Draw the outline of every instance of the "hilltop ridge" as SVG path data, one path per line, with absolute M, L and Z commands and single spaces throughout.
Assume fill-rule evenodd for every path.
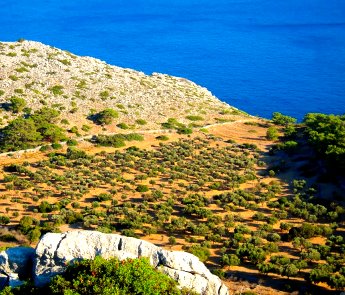
M 178 119 L 183 123 L 191 123 L 185 117 L 189 115 L 199 116 L 208 124 L 230 120 L 235 115 L 243 115 L 243 113 L 216 98 L 210 91 L 186 79 L 155 73 L 149 75 L 133 70 L 110 65 L 98 59 L 90 57 L 81 57 L 65 51 L 33 41 L 22 41 L 18 42 L 0 42 L 0 61 L 1 65 L 0 80 L 0 103 L 2 107 L 2 125 L 6 124 L 20 114 L 15 114 L 5 111 L 10 99 L 14 97 L 24 98 L 28 108 L 33 111 L 37 110 L 44 106 L 53 107 L 61 112 L 61 119 L 68 119 L 69 125 L 79 125 L 89 123 L 88 117 L 96 112 L 109 107 L 120 112 L 120 116 L 116 123 L 123 122 L 127 124 L 132 124 L 134 128 L 146 129 L 155 128 L 171 117 Z M 146 126 L 134 126 L 137 119 L 147 120 Z

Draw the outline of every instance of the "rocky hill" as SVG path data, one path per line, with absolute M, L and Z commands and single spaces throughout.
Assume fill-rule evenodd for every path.
M 8 111 L 9 100 L 14 97 L 24 98 L 28 109 L 34 111 L 44 106 L 53 107 L 61 111 L 61 119 L 66 119 L 72 125 L 90 124 L 89 115 L 106 108 L 112 108 L 120 112 L 120 116 L 115 124 L 121 122 L 128 124 L 133 124 L 133 128 L 156 128 L 163 122 L 172 117 L 178 119 L 183 123 L 191 123 L 185 118 L 189 115 L 200 116 L 209 124 L 219 121 L 229 120 L 232 115 L 240 114 L 239 111 L 220 101 L 207 90 L 188 80 L 163 74 L 146 75 L 141 72 L 109 65 L 102 61 L 91 57 L 80 57 L 73 54 L 38 42 L 29 41 L 0 43 L 0 100 L 2 123 L 3 127 L 12 119 L 19 115 Z M 135 126 L 135 120 L 142 119 L 149 123 L 144 126 Z

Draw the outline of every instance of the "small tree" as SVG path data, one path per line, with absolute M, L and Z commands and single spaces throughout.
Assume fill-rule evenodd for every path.
M 177 241 L 176 243 L 176 238 L 172 236 L 170 236 L 169 239 L 169 243 L 171 246 L 176 245 Z
M 269 140 L 277 140 L 278 138 L 278 130 L 274 127 L 272 126 L 268 128 L 266 134 L 266 138 Z
M 40 134 L 37 130 L 35 124 L 31 119 L 17 118 L 12 121 L 2 130 L 3 136 L 0 140 L 0 145 L 4 148 L 8 150 L 15 150 L 29 148 L 35 145 L 35 143 L 41 140 L 42 138 Z
M 222 264 L 228 266 L 236 266 L 240 264 L 241 262 L 240 258 L 235 254 L 224 254 L 222 257 Z
M 283 114 L 278 112 L 274 112 L 272 116 L 272 121 L 274 124 L 281 125 L 287 125 L 296 123 L 297 119 L 289 116 L 283 115 Z
M 118 118 L 118 112 L 112 109 L 108 108 L 98 113 L 96 121 L 100 124 L 103 125 L 108 125 L 112 123 L 114 118 L 115 119 Z
M 11 104 L 9 108 L 14 113 L 18 113 L 22 111 L 26 106 L 26 102 L 23 98 L 15 97 L 11 97 L 10 100 Z

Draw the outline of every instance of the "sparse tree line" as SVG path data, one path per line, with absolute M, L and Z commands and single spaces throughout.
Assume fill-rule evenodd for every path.
M 255 146 L 227 143 L 224 147 L 213 148 L 209 147 L 209 140 L 198 138 L 191 140 L 183 140 L 166 144 L 161 143 L 159 147 L 151 151 L 130 147 L 123 152 L 107 153 L 103 152 L 93 156 L 75 148 L 69 148 L 66 153 L 49 153 L 49 159 L 31 164 L 7 166 L 7 173 L 3 181 L 7 190 L 23 190 L 22 195 L 10 201 L 22 203 L 28 197 L 37 205 L 27 207 L 26 210 L 40 213 L 41 218 L 37 219 L 27 216 L 21 218 L 18 228 L 31 241 L 36 241 L 42 233 L 55 230 L 62 224 L 80 223 L 85 228 L 93 228 L 105 232 L 119 231 L 128 236 L 152 235 L 158 233 L 170 235 L 169 243 L 173 245 L 177 243 L 177 238 L 183 238 L 188 244 L 183 248 L 206 261 L 210 256 L 210 248 L 217 248 L 221 250 L 220 265 L 225 266 L 254 264 L 260 272 L 267 274 L 274 273 L 289 277 L 303 276 L 314 283 L 318 280 L 311 268 L 319 269 L 323 267 L 319 261 L 328 257 L 327 261 L 340 261 L 340 265 L 329 268 L 332 272 L 327 281 L 332 287 L 341 288 L 339 281 L 336 285 L 332 283 L 335 279 L 341 280 L 343 264 L 339 258 L 344 252 L 344 243 L 335 232 L 344 210 L 340 205 L 334 204 L 328 207 L 310 201 L 315 191 L 307 186 L 306 181 L 298 180 L 293 181 L 295 197 L 279 197 L 282 188 L 279 182 L 263 183 L 259 181 L 255 187 L 248 189 L 242 189 L 241 184 L 257 179 L 255 168 L 261 162 Z M 255 232 L 243 224 L 241 210 L 252 210 L 256 212 L 251 218 L 259 223 Z M 290 241 L 297 259 L 274 254 L 280 251 L 280 242 Z M 318 236 L 327 237 L 327 247 L 310 243 L 307 239 Z M 285 221 L 291 218 L 301 218 L 309 222 L 301 226 Z M 104 193 L 92 194 L 93 188 L 108 186 Z M 261 204 L 267 204 L 269 214 L 260 212 Z M 3 224 L 10 222 L 10 216 L 4 214 L 1 219 Z M 228 212 L 222 217 L 215 212 L 218 210 Z M 134 178 L 125 178 L 124 173 L 135 174 Z M 207 191 L 214 191 L 213 197 L 205 197 Z M 141 200 L 131 201 L 134 192 Z M 56 202 L 46 201 L 46 197 L 55 198 Z M 83 199 L 85 195 L 90 196 L 85 204 Z M 278 231 L 272 226 L 280 224 Z
M 207 138 L 182 139 L 176 142 L 161 143 L 154 150 L 143 150 L 136 147 L 130 147 L 123 151 L 90 155 L 74 147 L 69 147 L 66 153 L 51 152 L 47 160 L 6 167 L 6 174 L 2 182 L 8 192 L 13 190 L 22 191 L 9 201 L 22 204 L 23 211 L 35 213 L 38 218 L 27 216 L 22 217 L 17 227 L 31 241 L 36 241 L 42 233 L 57 230 L 60 225 L 78 223 L 83 227 L 108 232 L 116 231 L 128 236 L 138 236 L 156 234 L 169 235 L 169 245 L 174 245 L 181 240 L 187 242 L 184 249 L 198 256 L 203 261 L 208 261 L 212 249 L 218 249 L 219 268 L 238 265 L 253 266 L 264 274 L 276 274 L 290 278 L 301 277 L 313 283 L 325 282 L 333 288 L 344 289 L 345 242 L 338 230 L 344 223 L 344 207 L 338 202 L 324 204 L 316 196 L 318 191 L 304 180 L 296 179 L 292 184 L 293 195 L 281 197 L 282 185 L 279 181 L 263 182 L 255 169 L 265 166 L 255 145 L 225 142 L 208 134 Z M 125 139 L 118 137 L 96 137 L 97 144 L 111 145 Z M 1 224 L 8 224 L 17 213 L 8 208 L 7 214 L 0 216 Z M 241 212 L 254 211 L 250 219 L 255 225 L 255 229 L 245 225 L 248 220 L 243 218 Z M 279 255 L 287 242 L 293 256 Z M 312 243 L 310 239 L 320 237 L 323 243 Z M 221 146 L 210 146 L 211 141 L 220 142 Z M 246 189 L 242 185 L 250 182 L 255 184 Z M 102 192 L 94 194 L 94 188 L 102 188 Z M 134 133 L 128 137 L 140 140 Z M 284 129 L 293 122 L 287 122 Z M 26 205 L 27 199 L 31 205 Z

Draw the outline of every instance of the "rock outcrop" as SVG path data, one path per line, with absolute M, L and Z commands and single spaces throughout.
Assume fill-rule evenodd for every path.
M 2 67 L 0 73 L 0 104 L 8 104 L 11 97 L 15 96 L 23 98 L 26 102 L 28 107 L 34 111 L 45 106 L 57 106 L 61 112 L 61 118 L 67 119 L 72 125 L 90 124 L 86 117 L 95 110 L 100 111 L 106 108 L 119 109 L 121 122 L 135 124 L 135 120 L 140 118 L 148 121 L 145 126 L 136 126 L 140 128 L 155 129 L 160 128 L 160 123 L 165 122 L 167 118 L 175 118 L 190 124 L 185 115 L 201 115 L 209 120 L 219 116 L 223 110 L 231 111 L 235 109 L 222 102 L 206 89 L 186 79 L 157 73 L 149 75 L 133 70 L 109 65 L 102 61 L 91 57 L 80 57 L 63 50 L 32 41 L 22 42 L 0 42 L 0 63 Z M 21 115 L 8 112 L 9 120 Z M 7 119 L 3 118 L 5 123 Z
M 66 268 L 67 262 L 82 259 L 92 259 L 97 256 L 101 256 L 105 258 L 116 257 L 122 260 L 128 258 L 148 257 L 152 265 L 177 281 L 180 286 L 190 288 L 203 295 L 224 295 L 228 294 L 228 289 L 217 276 L 213 275 L 197 257 L 189 253 L 174 251 L 168 251 L 158 247 L 148 242 L 130 237 L 126 237 L 115 234 L 106 234 L 94 231 L 74 231 L 63 233 L 49 233 L 43 236 L 37 246 L 33 257 L 33 249 L 24 252 L 22 247 L 15 248 L 5 251 L 0 254 L 0 271 L 9 278 L 13 277 L 17 278 L 22 276 L 22 272 L 30 267 L 33 258 L 33 276 L 36 285 L 40 286 L 46 284 L 54 276 L 63 272 Z

